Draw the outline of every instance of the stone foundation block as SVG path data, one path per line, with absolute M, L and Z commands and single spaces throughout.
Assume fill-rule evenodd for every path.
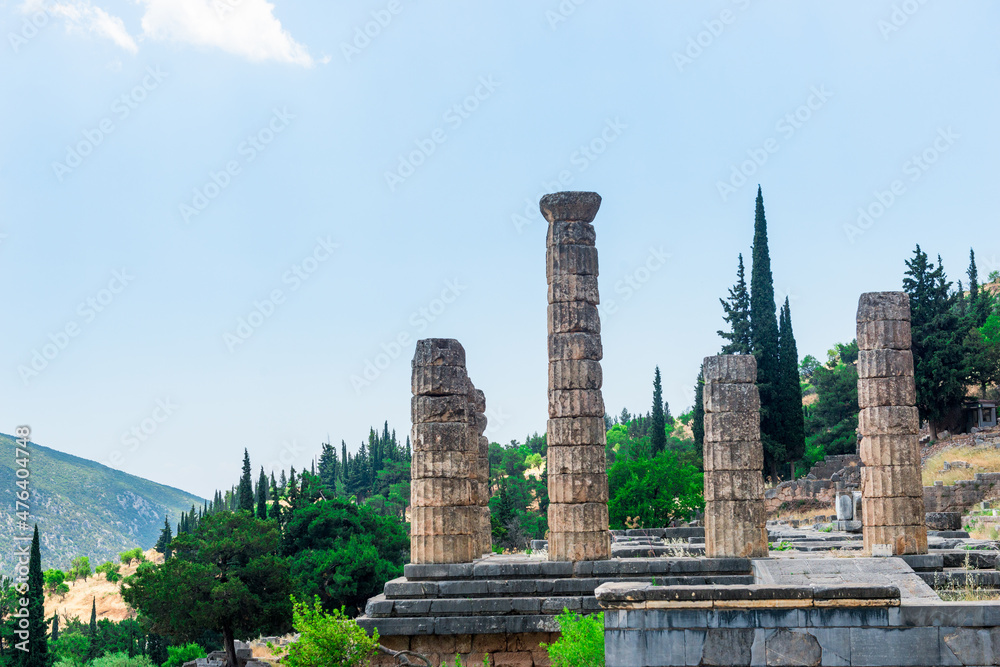
M 895 555 L 914 554 L 927 554 L 927 530 L 925 525 L 864 525 L 864 549 L 870 553 L 873 544 L 892 544 Z
M 705 520 L 706 557 L 764 558 L 768 555 L 765 509 L 761 501 L 711 501 L 706 503 Z

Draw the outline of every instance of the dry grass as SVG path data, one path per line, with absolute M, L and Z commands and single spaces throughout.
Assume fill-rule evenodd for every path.
M 123 602 L 120 592 L 120 583 L 109 583 L 104 574 L 92 574 L 87 579 L 67 582 L 71 590 L 64 596 L 45 594 L 45 612 L 47 617 L 57 613 L 65 620 L 77 617 L 87 622 L 90 617 L 92 604 L 96 601 L 97 618 L 118 621 L 135 617 L 135 612 Z M 134 561 L 131 565 L 121 565 L 121 576 L 125 577 L 135 573 L 139 563 Z M 145 552 L 147 560 L 157 563 L 163 563 L 163 555 L 151 549 Z
M 816 517 L 821 516 L 826 517 L 836 513 L 831 503 L 831 507 L 809 509 L 784 513 L 779 511 L 778 518 L 784 520 L 799 520 L 808 523 L 813 523 Z
M 1000 523 L 996 522 L 986 522 L 972 518 L 968 524 L 962 528 L 968 528 L 971 539 L 988 540 L 1000 540 Z
M 974 478 L 975 473 L 990 472 L 1000 472 L 1000 449 L 989 446 L 959 446 L 939 452 L 928 459 L 923 466 L 922 478 L 924 486 L 933 486 L 935 481 L 943 481 L 945 485 L 951 485 L 960 480 L 968 480 Z M 944 461 L 963 461 L 970 464 L 971 468 L 957 468 L 942 472 Z
M 964 584 L 960 585 L 948 584 L 950 585 L 935 590 L 943 601 L 961 601 L 966 602 L 1000 600 L 1000 592 L 995 589 L 986 588 L 976 583 L 976 576 L 966 576 Z M 974 572 L 970 565 L 970 559 L 967 555 L 964 567 L 967 573 Z

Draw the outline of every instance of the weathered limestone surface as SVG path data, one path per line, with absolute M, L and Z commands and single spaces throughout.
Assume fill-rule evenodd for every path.
M 760 558 L 768 555 L 764 493 L 762 476 L 763 456 L 759 427 L 759 396 L 756 384 L 756 361 L 752 355 L 726 355 L 706 358 L 703 371 L 705 384 L 703 394 L 705 414 L 704 454 L 705 472 L 704 490 L 706 503 L 705 518 L 706 556 L 711 557 L 733 557 Z
M 411 468 L 411 562 L 440 564 L 469 562 L 483 554 L 482 517 L 482 465 L 479 452 L 480 423 L 485 429 L 485 417 L 478 409 L 478 393 L 469 381 L 465 365 L 465 352 L 460 343 L 452 339 L 427 339 L 418 341 L 412 365 L 412 390 L 414 395 L 411 403 L 413 462 Z
M 911 353 L 909 300 L 904 292 L 865 293 L 860 298 L 857 318 L 859 353 L 858 365 L 859 427 L 862 438 L 860 450 L 865 466 L 862 470 L 864 548 L 869 551 L 874 544 L 890 544 L 897 555 L 927 553 L 927 539 L 918 437 L 919 419 L 916 403 L 913 358 Z
M 601 347 L 596 237 L 592 222 L 602 201 L 598 194 L 586 192 L 562 192 L 544 196 L 540 202 L 541 212 L 549 223 L 546 257 L 546 273 L 548 284 L 549 420 L 548 425 L 549 559 L 555 561 L 604 560 L 611 556 L 607 503 L 608 491 L 605 455 L 604 404 L 601 392 L 603 377 L 600 362 L 604 353 Z

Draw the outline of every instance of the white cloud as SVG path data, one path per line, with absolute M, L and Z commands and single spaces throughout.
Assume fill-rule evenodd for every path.
M 103 8 L 92 6 L 88 0 L 77 0 L 46 2 L 42 0 L 25 0 L 20 7 L 21 11 L 26 14 L 33 14 L 37 12 L 46 12 L 52 17 L 64 19 L 68 31 L 92 34 L 109 39 L 122 48 L 134 54 L 139 50 L 136 42 L 127 31 L 121 18 L 108 14 Z
M 270 60 L 310 67 L 315 64 L 306 47 L 293 39 L 273 14 L 274 5 L 264 0 L 140 0 L 147 8 L 142 20 L 144 35 L 154 39 L 182 42 L 200 46 L 215 47 L 255 62 Z

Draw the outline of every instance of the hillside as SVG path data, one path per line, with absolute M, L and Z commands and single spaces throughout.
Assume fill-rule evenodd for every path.
M 92 603 L 96 603 L 97 618 L 118 621 L 134 617 L 135 613 L 125 604 L 121 596 L 120 583 L 109 583 L 104 574 L 93 574 L 86 580 L 67 581 L 70 591 L 63 596 L 47 593 L 45 597 L 45 616 L 50 617 L 58 612 L 64 622 L 76 617 L 85 621 L 89 620 Z M 121 565 L 120 573 L 123 578 L 135 573 L 140 562 L 136 561 L 128 565 Z M 163 556 L 151 549 L 145 552 L 146 559 L 160 565 L 163 561 Z
M 73 557 L 87 555 L 93 567 L 107 560 L 116 560 L 120 552 L 138 546 L 147 549 L 153 546 L 163 525 L 165 515 L 169 515 L 172 524 L 194 504 L 201 506 L 203 499 L 183 491 L 112 469 L 98 463 L 32 443 L 30 469 L 31 519 L 39 524 L 43 567 L 67 569 Z M 15 521 L 15 439 L 11 436 L 0 433 L 0 501 L 7 510 L 0 514 L 0 567 L 5 572 L 11 572 Z

